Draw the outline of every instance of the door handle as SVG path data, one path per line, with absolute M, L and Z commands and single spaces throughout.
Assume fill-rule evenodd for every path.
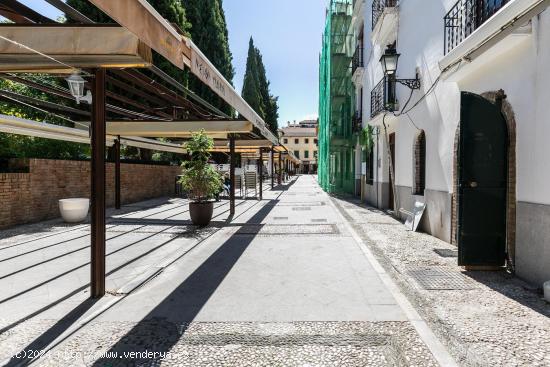
M 478 183 L 474 181 L 473 181 L 469 183 L 470 187 L 472 188 L 476 188 L 478 185 Z

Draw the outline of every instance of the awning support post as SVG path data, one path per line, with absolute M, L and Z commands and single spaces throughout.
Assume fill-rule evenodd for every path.
M 105 224 L 106 220 L 105 216 L 105 156 L 106 136 L 105 113 L 105 85 L 106 71 L 102 68 L 95 69 L 95 76 L 92 81 L 92 110 L 91 133 L 91 298 L 100 298 L 105 295 Z
M 278 185 L 281 185 L 282 181 L 282 154 L 283 153 L 279 152 L 278 157 Z
M 263 200 L 263 148 L 259 148 L 259 160 L 258 164 L 259 176 L 259 200 Z
M 272 145 L 270 153 L 271 154 L 270 159 L 271 157 L 271 189 L 275 188 L 274 187 L 275 168 L 274 155 L 274 148 Z
M 230 216 L 233 216 L 235 213 L 235 167 L 236 163 L 235 150 L 235 137 L 233 133 L 229 137 L 230 159 L 230 190 L 229 194 L 230 206 Z
M 118 136 L 114 143 L 115 157 L 115 207 L 117 210 L 121 208 L 121 174 L 120 151 L 120 136 Z

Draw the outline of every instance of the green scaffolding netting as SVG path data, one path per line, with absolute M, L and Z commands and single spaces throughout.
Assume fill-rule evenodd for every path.
M 354 151 L 357 137 L 352 130 L 352 122 L 354 107 L 354 89 L 352 81 L 351 64 L 354 50 L 353 45 L 354 39 L 350 28 L 353 7 L 352 0 L 331 0 L 328 8 L 319 67 L 319 153 L 318 179 L 321 186 L 325 191 L 336 193 L 340 192 L 355 193 L 355 155 Z

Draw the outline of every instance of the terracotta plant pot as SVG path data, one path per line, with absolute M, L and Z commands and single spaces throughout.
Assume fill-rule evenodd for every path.
M 208 225 L 212 219 L 213 213 L 213 202 L 190 202 L 189 205 L 190 214 L 192 222 L 195 225 L 203 227 Z

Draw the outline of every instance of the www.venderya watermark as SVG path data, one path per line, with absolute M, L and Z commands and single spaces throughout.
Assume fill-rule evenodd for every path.
M 39 350 L 25 349 L 17 352 L 13 354 L 11 359 L 22 360 L 49 359 L 66 361 L 73 360 L 87 361 L 102 360 L 111 360 L 115 359 L 120 360 L 158 360 L 163 361 L 177 358 L 178 354 L 168 351 L 153 351 L 149 350 L 135 351 L 102 351 L 104 352 L 96 351 L 64 350 L 55 351 L 51 350 Z

